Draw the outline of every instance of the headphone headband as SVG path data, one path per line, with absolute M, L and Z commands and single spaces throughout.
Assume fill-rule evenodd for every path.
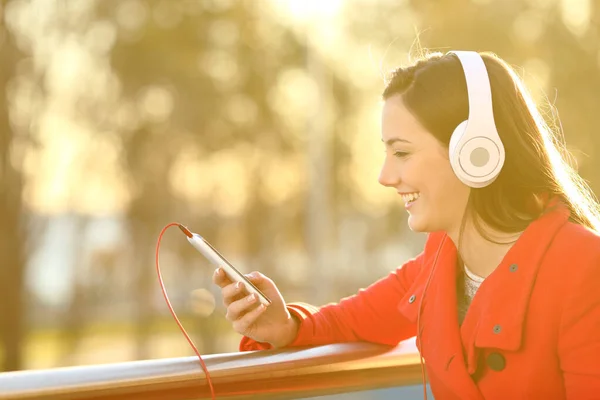
M 476 121 L 477 124 L 490 124 L 495 126 L 494 121 L 492 102 L 492 96 L 489 77 L 484 61 L 477 52 L 469 51 L 452 51 L 448 53 L 456 55 L 462 66 L 466 82 L 469 104 L 469 111 L 468 118 L 470 122 Z

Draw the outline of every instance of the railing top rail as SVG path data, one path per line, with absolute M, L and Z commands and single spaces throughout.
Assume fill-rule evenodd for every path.
M 342 343 L 323 346 L 209 355 L 203 356 L 211 377 L 218 399 L 229 398 L 275 398 L 279 399 L 305 397 L 386 387 L 416 384 L 421 381 L 421 370 L 418 354 L 412 339 L 393 348 L 367 343 Z M 196 357 L 185 357 L 96 365 L 0 373 L 0 400 L 49 399 L 167 399 L 211 398 L 206 378 Z

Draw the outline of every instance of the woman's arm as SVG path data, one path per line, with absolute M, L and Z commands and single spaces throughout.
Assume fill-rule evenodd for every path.
M 291 303 L 286 306 L 295 319 L 297 326 L 297 332 L 296 339 L 288 346 L 318 345 L 343 342 L 362 341 L 393 345 L 416 334 L 415 324 L 406 319 L 398 310 L 398 305 L 403 296 L 407 293 L 421 268 L 423 253 L 417 257 L 407 262 L 395 271 L 354 295 L 343 299 L 338 303 L 326 305 L 319 308 L 303 303 Z M 244 336 L 240 345 L 240 351 L 264 349 L 271 348 L 268 344 L 256 342 Z

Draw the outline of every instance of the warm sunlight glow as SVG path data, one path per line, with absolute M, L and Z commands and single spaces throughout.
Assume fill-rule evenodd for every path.
M 105 215 L 123 211 L 128 201 L 129 194 L 121 171 L 118 167 L 118 148 L 108 135 L 103 136 L 88 130 L 55 112 L 49 111 L 40 125 L 40 141 L 44 151 L 32 150 L 25 159 L 26 172 L 29 177 L 25 192 L 25 200 L 28 206 L 41 213 L 50 214 L 76 211 L 91 215 Z
M 314 19 L 325 18 L 325 19 L 333 17 L 340 12 L 343 5 L 343 0 L 338 0 L 272 0 L 272 2 L 276 8 L 286 13 L 292 18 L 300 22 L 305 22 Z
M 561 0 L 560 4 L 561 6 L 562 19 L 565 24 L 573 34 L 580 36 L 586 33 L 590 24 L 591 8 L 591 0 Z

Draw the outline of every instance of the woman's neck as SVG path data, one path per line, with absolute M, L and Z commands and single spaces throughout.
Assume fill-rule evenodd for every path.
M 470 271 L 479 276 L 484 278 L 491 274 L 501 262 L 514 243 L 520 236 L 522 232 L 514 233 L 506 233 L 494 231 L 488 227 L 482 226 L 492 240 L 499 243 L 491 242 L 481 235 L 472 223 L 467 222 L 462 233 L 458 230 L 448 233 L 458 250 L 459 256 L 464 264 L 468 267 Z

